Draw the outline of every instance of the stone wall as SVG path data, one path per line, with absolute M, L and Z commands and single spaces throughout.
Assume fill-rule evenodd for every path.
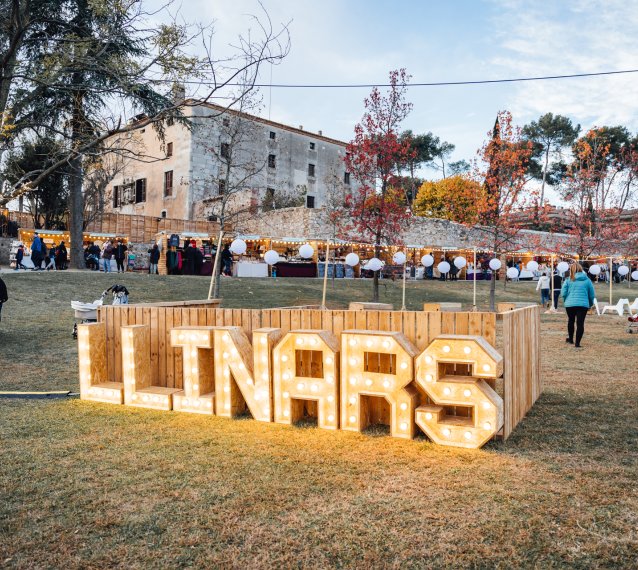
M 261 235 L 267 237 L 301 237 L 323 239 L 331 237 L 331 230 L 327 223 L 325 214 L 319 209 L 311 209 L 303 208 L 288 208 L 261 214 L 245 221 L 238 229 L 240 233 Z M 414 217 L 401 237 L 397 236 L 397 240 L 411 246 L 458 248 L 483 248 L 490 242 L 489 235 L 478 227 L 471 228 L 448 220 Z M 517 235 L 514 243 L 503 245 L 501 250 L 559 251 L 568 250 L 568 236 L 564 234 L 553 234 L 522 229 Z M 354 241 L 358 241 L 356 237 L 350 236 Z
M 0 238 L 0 267 L 6 268 L 9 264 L 10 253 L 10 249 L 11 243 L 15 238 Z

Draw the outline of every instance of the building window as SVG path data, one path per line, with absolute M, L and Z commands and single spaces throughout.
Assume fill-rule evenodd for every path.
M 135 181 L 135 204 L 145 202 L 146 198 L 146 179 L 139 179 Z
M 270 131 L 269 136 L 270 140 L 275 140 L 276 138 L 276 133 L 274 131 Z
M 266 198 L 269 202 L 270 201 L 274 200 L 275 190 L 274 188 L 270 188 L 270 187 L 266 189 Z
M 220 179 L 218 182 L 218 195 L 221 196 L 226 192 L 226 180 L 224 179 Z
M 230 119 L 228 118 L 223 118 L 223 126 L 225 127 L 229 127 L 230 125 Z
M 166 156 L 169 157 L 173 156 L 173 142 L 168 142 L 166 146 Z
M 268 157 L 268 167 L 271 168 L 275 168 L 276 166 L 276 156 L 273 154 L 269 154 Z
M 315 197 L 313 196 L 306 196 L 306 207 L 309 208 L 315 208 Z
M 308 166 L 308 176 L 311 177 L 315 177 L 315 165 L 311 163 L 309 163 Z
M 119 197 L 120 187 L 118 186 L 113 186 L 113 208 L 118 208 L 119 206 Z
M 167 212 L 166 210 L 162 210 L 161 213 L 161 218 L 167 218 Z
M 164 172 L 164 197 L 168 197 L 172 196 L 173 188 L 173 170 Z
M 350 174 L 349 172 L 345 172 L 344 175 L 344 184 L 350 184 Z
M 315 150 L 316 146 L 314 142 L 310 142 L 309 145 L 309 149 L 311 150 Z
M 220 150 L 220 156 L 225 159 L 229 159 L 230 155 L 230 147 L 229 143 L 221 143 Z

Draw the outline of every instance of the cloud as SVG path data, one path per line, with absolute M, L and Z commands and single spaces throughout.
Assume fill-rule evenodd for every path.
M 605 1 L 583 0 L 564 2 L 525 2 L 521 0 L 502 0 L 495 2 L 499 9 L 494 20 L 499 51 L 492 59 L 492 64 L 512 76 L 551 75 L 596 72 L 638 68 L 638 52 L 635 36 L 638 25 L 638 0 L 609 0 Z M 622 124 L 635 131 L 638 127 L 637 99 L 638 73 L 618 76 L 540 81 L 519 84 L 513 92 L 510 108 L 518 122 L 527 121 L 547 112 L 552 112 L 569 116 L 586 127 L 605 124 Z

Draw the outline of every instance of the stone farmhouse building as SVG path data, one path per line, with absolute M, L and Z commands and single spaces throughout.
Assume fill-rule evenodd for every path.
M 118 165 L 111 164 L 113 175 L 107 194 L 105 211 L 120 213 L 193 220 L 216 220 L 216 206 L 225 192 L 234 194 L 227 207 L 252 213 L 277 207 L 298 206 L 321 208 L 329 197 L 329 188 L 340 187 L 342 192 L 349 192 L 352 186 L 343 161 L 346 153 L 346 143 L 323 135 L 321 131 L 314 133 L 245 113 L 229 111 L 212 103 L 184 106 L 184 113 L 190 120 L 190 128 L 177 123 L 166 127 L 165 139 L 162 144 L 151 126 L 132 131 L 127 140 L 117 140 L 115 146 L 128 148 L 134 152 L 117 154 Z

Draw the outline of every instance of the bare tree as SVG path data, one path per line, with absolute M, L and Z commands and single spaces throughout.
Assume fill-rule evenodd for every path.
M 43 129 L 62 138 L 66 143 L 65 152 L 51 159 L 47 164 L 0 191 L 0 206 L 30 192 L 45 178 L 65 165 L 70 166 L 70 225 L 73 257 L 80 265 L 84 206 L 83 198 L 84 164 L 115 150 L 110 142 L 147 126 L 153 127 L 162 141 L 165 126 L 176 120 L 190 128 L 186 109 L 224 98 L 226 108 L 233 108 L 252 90 L 262 63 L 276 63 L 286 56 L 289 48 L 289 34 L 285 25 L 275 29 L 265 9 L 260 17 L 250 16 L 252 27 L 257 30 L 239 38 L 230 55 L 220 57 L 213 54 L 212 43 L 214 32 L 212 26 L 191 27 L 173 22 L 159 26 L 150 26 L 148 19 L 170 16 L 167 5 L 158 13 L 150 14 L 144 11 L 140 0 L 107 0 L 97 3 L 77 0 L 67 12 L 62 11 L 55 23 L 53 36 L 42 35 L 40 53 L 47 53 L 46 57 L 26 58 L 23 67 L 12 72 L 21 82 L 9 82 L 14 94 L 11 109 L 13 133 Z M 174 100 L 165 89 L 176 81 L 198 81 L 198 97 Z M 189 54 L 200 41 L 204 48 L 204 57 L 194 57 Z M 251 81 L 237 83 L 248 73 Z M 136 118 L 132 121 L 122 117 L 122 113 Z

